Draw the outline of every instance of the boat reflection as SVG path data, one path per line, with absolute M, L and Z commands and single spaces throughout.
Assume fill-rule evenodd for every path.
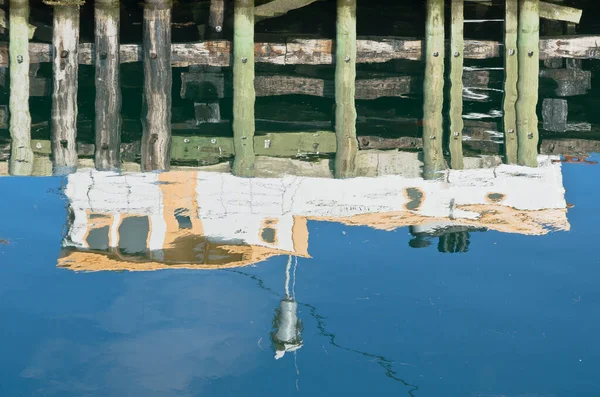
M 468 249 L 470 232 L 485 230 L 540 236 L 550 231 L 569 230 L 560 162 L 549 156 L 540 156 L 537 169 L 504 164 L 489 168 L 444 171 L 442 178 L 428 180 L 415 176 L 412 168 L 404 174 L 339 180 L 291 175 L 274 178 L 241 178 L 225 173 L 192 170 L 157 173 L 136 173 L 122 174 L 83 169 L 69 176 L 65 192 L 68 198 L 71 217 L 58 266 L 77 271 L 123 270 L 138 271 L 174 268 L 201 269 L 233 268 L 254 264 L 279 255 L 309 258 L 309 221 L 336 222 L 351 226 L 365 226 L 388 231 L 403 227 L 411 227 L 413 247 L 428 245 L 430 238 L 440 237 L 440 252 L 464 252 Z

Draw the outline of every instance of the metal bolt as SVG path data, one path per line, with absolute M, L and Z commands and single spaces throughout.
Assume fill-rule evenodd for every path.
M 533 50 L 532 52 L 531 50 L 528 54 L 529 57 L 532 57 L 534 54 Z
M 222 27 L 218 25 L 218 26 L 215 27 L 215 31 L 219 33 L 222 32 Z
M 42 149 L 42 144 L 39 142 L 37 142 L 35 146 L 36 146 L 36 149 Z
M 456 140 L 460 135 L 460 133 L 458 132 L 454 132 L 453 134 Z
M 211 144 L 216 144 L 217 142 L 218 141 L 214 138 L 211 139 Z
M 247 59 L 248 60 L 246 57 L 242 57 L 241 59 L 242 63 L 245 63 L 243 64 L 247 63 Z
M 17 61 L 19 64 L 23 63 L 23 57 L 22 55 L 18 55 L 17 57 Z
M 184 138 L 184 143 L 189 143 L 190 141 L 190 139 L 188 138 Z
M 511 49 L 513 48 L 509 49 L 509 54 L 510 56 L 514 56 L 515 54 L 515 49 Z
M 434 52 L 433 55 L 434 57 L 438 57 L 439 56 L 439 52 Z
M 264 148 L 268 149 L 268 147 L 269 149 L 271 145 L 271 141 L 270 139 L 266 139 L 264 142 Z
M 529 139 L 533 139 L 534 135 L 534 134 L 530 132 L 529 134 L 528 132 L 528 137 Z
M 454 54 L 454 57 L 459 57 L 460 56 L 460 52 L 456 51 Z
M 509 129 L 508 132 L 510 134 L 514 133 L 514 129 Z
M 345 62 L 348 63 L 349 63 L 351 59 L 350 56 L 345 56 Z
M 431 136 L 430 137 L 431 140 L 435 140 L 436 138 L 437 137 L 433 135 Z
M 61 58 L 67 58 L 69 54 L 69 51 L 67 50 L 63 50 L 60 55 L 61 55 Z

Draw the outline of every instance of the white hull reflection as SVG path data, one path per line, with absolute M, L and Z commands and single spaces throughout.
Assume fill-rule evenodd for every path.
M 69 176 L 66 193 L 70 201 L 71 219 L 59 266 L 82 271 L 112 270 L 153 270 L 167 268 L 217 268 L 249 265 L 276 255 L 309 256 L 307 220 L 319 220 L 366 226 L 386 230 L 412 226 L 414 230 L 435 232 L 437 227 L 462 227 L 532 235 L 541 235 L 553 230 L 569 230 L 560 163 L 555 158 L 540 156 L 540 167 L 536 168 L 502 165 L 492 168 L 447 171 L 442 180 L 426 180 L 398 175 L 338 180 L 297 176 L 245 179 L 222 173 L 194 171 L 120 174 L 91 170 L 81 170 Z

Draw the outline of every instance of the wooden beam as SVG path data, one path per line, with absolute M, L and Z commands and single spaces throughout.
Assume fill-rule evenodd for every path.
M 95 54 L 95 86 L 96 90 L 95 111 L 95 139 L 97 150 L 95 154 L 95 167 L 99 170 L 116 170 L 120 168 L 121 116 L 120 60 L 119 47 L 120 15 L 119 0 L 95 0 L 95 46 L 98 50 Z
M 582 10 L 574 8 L 550 3 L 544 2 L 540 2 L 539 10 L 540 14 L 540 18 L 561 21 L 569 22 L 579 24 L 582 14 Z
M 580 21 L 582 14 L 582 10 L 571 7 L 540 1 L 539 10 L 539 17 L 545 19 L 556 20 L 575 23 L 578 24 Z M 493 5 L 493 1 L 481 0 L 465 0 L 467 1 L 474 2 L 490 6 Z
M 336 41 L 335 86 L 335 126 L 337 145 L 334 170 L 335 178 L 345 178 L 355 176 L 356 166 L 356 156 L 358 149 L 358 144 L 356 134 L 356 120 L 357 116 L 355 102 L 356 59 L 357 55 L 356 32 L 356 0 L 337 0 Z
M 33 168 L 33 152 L 31 146 L 31 119 L 29 107 L 29 68 L 28 37 L 29 0 L 11 0 L 9 4 L 10 39 L 10 90 L 9 94 L 10 124 L 10 134 L 13 145 L 10 158 L 9 171 L 11 175 L 31 175 Z
M 254 14 L 257 22 L 264 19 L 280 16 L 285 14 L 293 10 L 304 7 L 319 0 L 271 0 L 270 2 L 263 4 L 259 6 L 255 7 Z
M 255 153 L 254 148 L 255 120 L 254 114 L 255 98 L 254 80 L 255 74 L 254 43 L 254 0 L 234 0 L 234 27 L 233 82 L 234 87 L 233 98 L 233 119 L 234 149 L 235 155 L 232 169 L 233 175 L 248 177 L 254 176 Z
M 333 41 L 326 39 L 290 39 L 285 42 L 278 43 L 268 42 L 255 42 L 255 62 L 285 65 L 310 64 L 314 65 L 333 64 Z M 357 39 L 357 63 L 382 63 L 397 59 L 422 60 L 422 41 L 414 39 L 384 38 Z M 230 41 L 218 40 L 172 45 L 171 67 L 187 67 L 191 65 L 203 65 L 229 67 L 232 47 Z M 600 36 L 596 35 L 562 36 L 558 38 L 544 38 L 540 40 L 539 59 L 554 58 L 600 59 L 600 50 L 597 46 Z M 465 40 L 464 59 L 487 59 L 500 57 L 501 52 L 501 44 L 495 41 Z M 44 43 L 30 43 L 29 50 L 31 63 L 51 62 L 51 45 Z M 134 44 L 121 44 L 120 49 L 121 63 L 142 62 L 142 46 Z M 94 45 L 90 43 L 80 43 L 78 60 L 80 64 L 90 65 L 94 63 Z M 0 67 L 7 67 L 9 60 L 7 42 L 0 43 Z
M 209 22 L 207 28 L 206 37 L 213 39 L 221 39 L 223 36 L 223 27 L 225 7 L 225 0 L 211 0 L 210 4 L 209 17 Z

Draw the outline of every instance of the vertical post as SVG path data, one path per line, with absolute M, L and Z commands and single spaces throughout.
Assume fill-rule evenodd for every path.
M 538 120 L 536 112 L 538 97 L 539 79 L 539 0 L 521 0 L 519 14 L 518 45 L 518 68 L 519 72 L 518 83 L 518 99 L 516 103 L 518 149 L 518 164 L 533 167 L 537 166 L 537 147 L 539 138 L 538 129 Z
M 95 130 L 96 136 L 95 165 L 98 170 L 116 170 L 120 168 L 121 116 L 120 67 L 119 37 L 120 15 L 119 0 L 95 0 L 95 76 L 96 80 L 95 123 Z
M 78 107 L 77 102 L 78 80 L 78 55 L 80 15 L 78 5 L 58 5 L 53 8 L 53 51 L 52 55 L 53 67 L 52 108 L 51 116 L 53 171 L 54 175 L 64 175 L 75 171 L 77 167 L 77 152 L 76 147 Z
M 355 104 L 356 59 L 357 55 L 356 36 L 356 0 L 337 0 L 336 48 L 335 69 L 335 127 L 337 147 L 336 152 L 334 174 L 335 178 L 342 178 L 354 176 L 356 165 L 356 156 L 358 149 L 358 143 L 356 135 L 356 120 L 357 116 Z
M 518 0 L 506 0 L 505 17 L 505 71 L 504 94 L 504 121 L 505 162 L 509 164 L 516 164 L 518 159 L 517 154 L 517 120 L 515 104 L 518 98 L 517 83 L 518 79 L 519 67 L 517 44 L 518 38 Z
M 442 150 L 443 127 L 443 120 L 442 113 L 443 105 L 445 44 L 444 39 L 444 0 L 427 0 L 427 9 L 425 43 L 425 56 L 426 64 L 425 68 L 424 85 L 423 129 L 424 171 L 423 176 L 427 179 L 435 178 L 437 173 L 446 168 Z
M 210 39 L 221 39 L 223 35 L 222 34 L 224 18 L 224 0 L 211 0 L 209 14 L 209 21 L 206 34 L 206 37 Z
M 31 175 L 33 168 L 33 152 L 31 146 L 31 118 L 29 108 L 29 66 L 30 62 L 29 51 L 29 30 L 28 26 L 29 8 L 28 0 L 11 0 L 9 6 L 9 25 L 10 29 L 9 36 L 10 80 L 10 97 L 9 101 L 10 119 L 11 153 L 8 172 L 12 175 Z
M 234 4 L 233 83 L 234 90 L 233 95 L 233 121 L 234 149 L 235 155 L 232 168 L 234 175 L 246 177 L 254 176 L 255 151 L 254 146 L 255 122 L 254 118 L 255 96 L 254 80 L 255 76 L 254 51 L 254 0 L 235 0 Z
M 463 160 L 462 139 L 463 129 L 463 121 L 462 117 L 463 109 L 463 70 L 464 58 L 463 54 L 464 50 L 464 0 L 452 0 L 451 5 L 451 50 L 452 48 L 450 79 L 451 84 L 450 95 L 450 133 L 449 146 L 451 158 L 451 167 L 454 169 L 461 169 L 464 167 Z
M 142 119 L 141 164 L 142 171 L 163 170 L 168 170 L 170 166 L 171 123 L 172 83 L 171 54 L 171 0 L 145 0 L 143 16 L 143 39 L 142 50 L 144 77 Z

